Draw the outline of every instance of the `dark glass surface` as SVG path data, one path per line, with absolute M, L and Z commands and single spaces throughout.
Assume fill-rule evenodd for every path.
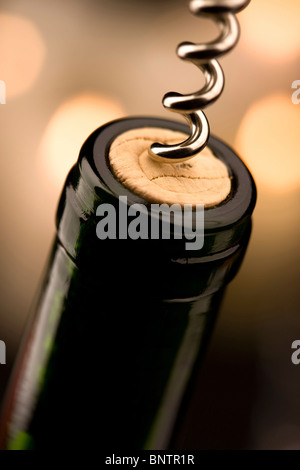
M 256 196 L 254 183 L 247 169 L 233 151 L 211 136 L 210 145 L 215 154 L 225 162 L 232 177 L 232 191 L 229 198 L 219 206 L 205 211 L 205 240 L 203 250 L 186 252 L 183 240 L 99 240 L 96 236 L 96 209 L 102 202 L 109 202 L 118 207 L 118 196 L 127 195 L 129 205 L 136 202 L 148 203 L 124 188 L 114 177 L 110 170 L 107 155 L 111 143 L 120 133 L 135 127 L 162 127 L 186 131 L 186 126 L 169 121 L 147 118 L 134 118 L 113 122 L 95 131 L 83 145 L 78 162 L 71 170 L 64 187 L 57 213 L 57 232 L 43 287 L 22 346 L 2 417 L 2 445 L 9 448 L 66 449 L 75 446 L 84 448 L 100 446 L 105 449 L 154 448 L 167 448 L 182 415 L 215 320 L 225 287 L 236 274 L 246 249 L 251 229 L 251 218 Z

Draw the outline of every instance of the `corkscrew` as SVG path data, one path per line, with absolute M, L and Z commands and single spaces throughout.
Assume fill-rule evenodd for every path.
M 220 36 L 213 41 L 203 44 L 196 44 L 189 42 L 182 42 L 177 49 L 177 54 L 181 59 L 192 62 L 203 71 L 206 83 L 199 91 L 188 95 L 172 92 L 167 93 L 163 99 L 163 106 L 167 109 L 182 114 L 188 122 L 191 130 L 191 136 L 181 143 L 174 145 L 165 145 L 158 143 L 154 143 L 149 150 L 150 156 L 160 162 L 172 163 L 184 161 L 191 158 L 206 146 L 210 132 L 208 120 L 202 110 L 218 99 L 224 89 L 224 74 L 217 58 L 230 51 L 238 42 L 240 30 L 235 14 L 241 11 L 249 4 L 251 0 L 191 0 L 189 6 L 192 13 L 196 15 L 212 19 L 217 23 L 221 30 Z

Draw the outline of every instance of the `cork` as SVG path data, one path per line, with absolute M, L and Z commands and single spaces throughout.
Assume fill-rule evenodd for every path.
M 111 168 L 117 179 L 128 189 L 152 203 L 182 204 L 189 204 L 202 204 L 207 208 L 218 205 L 228 197 L 231 189 L 231 180 L 226 165 L 214 155 L 207 146 L 199 153 L 185 162 L 177 163 L 160 163 L 152 159 L 149 154 L 149 149 L 152 143 L 157 142 L 165 144 L 173 144 L 181 142 L 188 137 L 183 133 L 161 128 L 138 128 L 120 134 L 112 143 L 109 153 L 109 160 Z

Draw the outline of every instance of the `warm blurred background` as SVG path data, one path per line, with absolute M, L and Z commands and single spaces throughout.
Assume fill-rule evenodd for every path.
M 166 91 L 190 92 L 200 88 L 202 77 L 195 67 L 182 63 L 175 54 L 176 45 L 183 40 L 199 42 L 213 39 L 217 31 L 214 25 L 190 14 L 186 0 L 54 0 L 41 2 L 37 0 L 2 0 L 0 7 L 0 77 L 7 85 L 6 105 L 0 105 L 0 185 L 1 191 L 0 338 L 7 344 L 7 366 L 0 366 L 0 396 L 2 396 L 55 230 L 54 221 L 56 206 L 65 176 L 77 157 L 82 142 L 96 127 L 117 117 L 138 115 L 177 118 L 163 110 L 160 100 Z M 239 15 L 242 31 L 240 42 L 231 54 L 221 59 L 226 79 L 224 94 L 207 112 L 212 132 L 235 148 L 246 161 L 257 182 L 259 196 L 254 218 L 253 234 L 245 261 L 239 274 L 228 288 L 211 345 L 178 443 L 180 447 L 207 449 L 300 449 L 300 367 L 291 363 L 291 343 L 300 337 L 300 105 L 292 104 L 292 82 L 300 78 L 300 0 L 253 0 L 248 8 Z

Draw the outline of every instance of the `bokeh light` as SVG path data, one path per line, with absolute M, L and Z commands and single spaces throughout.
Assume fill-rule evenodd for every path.
M 245 13 L 241 17 L 242 39 L 242 44 L 257 57 L 260 57 L 268 61 L 282 62 L 291 60 L 300 54 L 300 30 L 299 26 L 300 10 L 300 4 L 299 0 L 256 0 L 251 2 Z
M 0 64 L 1 78 L 6 84 L 7 88 L 6 93 L 8 98 L 19 95 L 29 90 L 35 82 L 41 70 L 46 52 L 44 42 L 35 24 L 27 19 L 12 14 L 0 13 Z
M 125 115 L 121 105 L 111 98 L 97 94 L 85 93 L 74 97 L 64 102 L 57 110 L 51 119 L 45 132 L 42 141 L 39 153 L 39 158 L 43 165 L 43 172 L 46 177 L 54 186 L 60 190 L 63 184 L 65 178 L 72 165 L 76 162 L 81 146 L 90 134 L 97 128 L 107 122 L 121 117 Z
M 269 189 L 277 191 L 287 191 L 295 189 L 300 186 L 300 141 L 299 137 L 300 121 L 300 117 L 299 106 L 292 104 L 290 96 L 282 94 L 276 94 L 264 98 L 256 103 L 250 108 L 243 119 L 237 136 L 236 147 L 249 165 L 258 183 Z

